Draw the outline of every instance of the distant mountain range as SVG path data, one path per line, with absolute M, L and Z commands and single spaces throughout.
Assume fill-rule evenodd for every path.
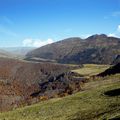
M 12 58 L 16 56 L 14 55 L 10 52 L 9 52 L 6 50 L 0 49 L 0 57 L 5 57 L 9 58 L 13 57 Z
M 0 48 L 6 51 L 8 51 L 13 54 L 17 55 L 21 55 L 24 56 L 26 54 L 28 54 L 26 53 L 36 48 L 33 47 L 2 47 L 4 48 Z
M 32 50 L 36 48 L 30 47 L 1 47 L 0 50 L 0 58 L 11 58 L 20 59 L 24 59 L 25 55 Z
M 97 35 L 93 35 L 85 39 L 82 39 L 78 37 L 69 38 L 50 44 L 46 45 L 42 47 L 36 49 L 27 53 L 26 55 L 26 59 L 30 60 L 31 58 L 33 61 L 34 57 L 36 59 L 47 59 L 55 61 L 61 63 L 68 63 L 81 64 L 88 63 L 105 64 L 110 64 L 115 63 L 115 59 L 117 59 L 116 61 L 118 62 L 118 58 L 117 58 L 120 54 L 120 38 L 110 37 L 106 36 L 108 35 L 102 34 L 101 35 L 95 34 Z

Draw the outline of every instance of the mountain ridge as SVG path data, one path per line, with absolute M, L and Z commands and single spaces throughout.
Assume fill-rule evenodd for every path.
M 59 63 L 68 63 L 81 64 L 88 63 L 105 64 L 111 64 L 113 61 L 115 57 L 115 56 L 120 54 L 120 38 L 110 37 L 104 34 L 99 34 L 101 35 L 95 34 L 97 35 L 93 35 L 85 39 L 82 39 L 78 37 L 74 37 L 65 39 L 54 43 L 43 46 L 32 51 L 27 53 L 26 55 L 26 59 L 29 59 L 33 57 L 56 60 Z

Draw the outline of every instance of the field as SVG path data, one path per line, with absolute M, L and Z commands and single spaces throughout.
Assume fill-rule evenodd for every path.
M 86 77 L 91 77 L 89 76 L 95 75 L 102 72 L 111 66 L 109 65 L 104 65 L 90 64 L 84 64 L 84 67 L 79 69 L 73 70 L 73 72 L 76 72 Z
M 115 74 L 117 75 L 108 76 L 104 78 L 96 78 L 85 84 L 82 88 L 83 91 L 77 93 L 70 96 L 68 96 L 61 98 L 55 98 L 47 101 L 43 101 L 39 103 L 29 106 L 21 108 L 11 111 L 3 113 L 0 113 L 0 120 L 110 120 L 120 119 L 120 74 Z M 114 94 L 104 94 L 107 92 L 112 90 L 114 90 L 116 91 L 112 93 Z M 90 74 L 94 72 L 89 73 Z

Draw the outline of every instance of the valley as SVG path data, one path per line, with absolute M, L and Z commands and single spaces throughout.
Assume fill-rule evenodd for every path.
M 46 45 L 42 47 L 32 50 L 32 48 L 26 48 L 18 50 L 18 54 L 13 51 L 17 49 L 12 49 L 12 51 L 1 51 L 0 56 L 0 116 L 0 120 L 47 120 L 45 119 L 52 120 L 112 120 L 120 118 L 120 96 L 119 92 L 120 88 L 120 64 L 119 57 L 120 53 L 119 49 L 120 43 L 119 38 L 111 37 L 110 37 L 103 34 L 99 35 L 95 35 L 91 36 L 84 40 L 77 37 L 73 38 L 66 39 L 61 41 Z
M 82 91 L 79 92 L 72 95 L 61 98 L 54 98 L 50 100 L 44 101 L 40 101 L 42 102 L 33 105 L 21 108 L 8 112 L 2 113 L 0 114 L 0 118 L 1 120 L 5 119 L 10 120 L 34 120 L 32 119 L 39 120 L 37 119 L 45 120 L 47 119 L 52 120 L 104 120 L 102 119 L 109 120 L 113 120 L 118 118 L 119 120 L 120 116 L 120 96 L 119 92 L 117 95 L 112 96 L 106 95 L 106 92 L 111 90 L 120 89 L 120 74 L 115 74 L 117 75 L 107 76 L 103 78 L 92 78 L 86 83 L 82 87 Z
M 120 0 L 0 0 L 0 120 L 120 120 Z

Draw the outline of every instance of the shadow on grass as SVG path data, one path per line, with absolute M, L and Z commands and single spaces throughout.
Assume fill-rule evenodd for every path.
M 115 96 L 119 96 L 120 94 L 120 88 L 111 90 L 105 92 L 104 95 L 111 96 L 109 97 Z
M 120 116 L 115 117 L 107 120 L 120 120 Z

